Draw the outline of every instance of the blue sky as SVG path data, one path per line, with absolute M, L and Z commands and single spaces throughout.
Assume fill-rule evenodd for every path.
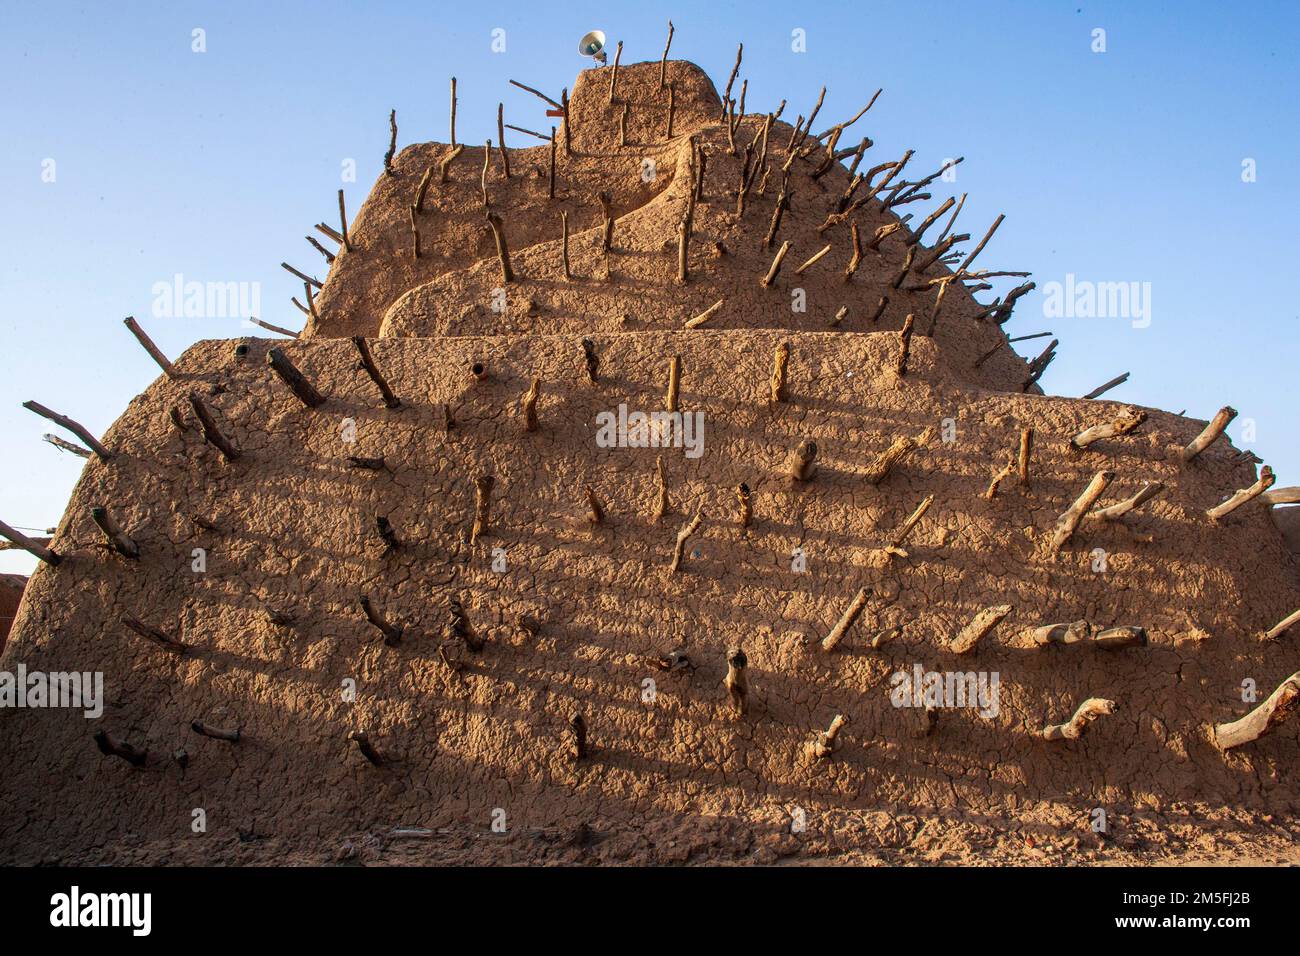
M 1054 331 L 1062 346 L 1042 383 L 1051 394 L 1078 395 L 1127 370 L 1133 378 L 1109 397 L 1208 418 L 1224 403 L 1240 410 L 1230 435 L 1273 465 L 1282 484 L 1300 484 L 1300 418 L 1293 407 L 1299 310 L 1293 280 L 1300 192 L 1300 5 L 1290 2 L 1073 3 L 1033 0 L 976 2 L 479 4 L 282 2 L 5 3 L 0 10 L 0 340 L 6 360 L 0 387 L 0 518 L 18 526 L 53 526 L 62 512 L 82 463 L 40 441 L 51 425 L 19 407 L 33 398 L 102 433 L 158 371 L 121 324 L 132 313 L 171 356 L 198 339 L 248 334 L 235 319 L 155 318 L 153 288 L 180 273 L 187 281 L 260 283 L 262 319 L 297 328 L 302 318 L 288 301 L 302 287 L 278 266 L 283 259 L 320 274 L 322 262 L 303 239 L 316 221 L 333 219 L 340 184 L 356 210 L 382 166 L 389 108 L 398 109 L 399 145 L 447 137 L 448 77 L 458 77 L 458 138 L 468 143 L 495 137 L 495 105 L 504 100 L 508 122 L 539 128 L 543 104 L 506 84 L 511 77 L 555 93 L 583 68 L 576 40 L 591 27 L 624 41 L 624 62 L 659 58 L 669 17 L 676 24 L 672 55 L 699 62 L 721 87 L 743 40 L 750 112 L 768 111 L 787 97 L 789 115 L 808 110 L 823 83 L 829 87 L 819 126 L 853 114 L 878 86 L 886 92 L 854 132 L 874 138 L 877 162 L 915 148 L 917 172 L 964 155 L 956 180 L 933 194 L 969 192 L 961 222 L 978 234 L 1001 212 L 1007 219 L 980 261 L 987 268 L 1030 270 L 1038 282 L 1149 282 L 1151 320 L 1045 316 L 1040 292 L 1021 300 L 1009 332 Z M 29 557 L 5 551 L 0 570 L 30 570 Z M 356 160 L 356 183 L 339 181 L 347 159 Z M 505 29 L 505 53 L 490 49 L 495 28 Z M 205 30 L 206 52 L 193 52 L 193 30 Z M 806 53 L 791 50 L 794 30 L 805 31 Z M 1256 182 L 1242 182 L 1244 160 L 1254 160 Z M 1096 28 L 1105 29 L 1105 52 L 1093 52 Z

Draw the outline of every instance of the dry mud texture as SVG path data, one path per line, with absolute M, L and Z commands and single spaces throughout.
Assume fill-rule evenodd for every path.
M 903 254 L 888 242 L 851 285 L 841 281 L 845 228 L 828 232 L 840 264 L 807 276 L 812 314 L 789 314 L 788 287 L 758 289 L 772 188 L 742 220 L 702 205 L 698 225 L 730 250 L 675 287 L 675 252 L 656 248 L 680 215 L 681 142 L 665 143 L 633 108 L 635 134 L 657 144 L 661 186 L 597 161 L 608 150 L 607 70 L 584 73 L 573 95 L 574 151 L 588 153 L 621 205 L 609 280 L 556 278 L 556 212 L 513 156 L 521 190 L 507 205 L 521 292 L 545 305 L 533 314 L 456 313 L 489 294 L 497 261 L 480 247 L 481 211 L 466 149 L 424 240 L 439 262 L 403 261 L 401 214 L 422 165 L 446 147 L 408 147 L 356 218 L 357 250 L 337 259 L 308 336 L 280 346 L 328 399 L 308 410 L 266 368 L 267 341 L 199 342 L 133 403 L 104 438 L 116 457 L 90 460 L 51 545 L 65 560 L 33 575 L 1 667 L 104 672 L 107 704 L 98 722 L 66 710 L 0 710 L 0 860 L 7 862 L 251 862 L 1016 863 L 1295 860 L 1295 723 L 1227 754 L 1214 747 L 1211 726 L 1244 715 L 1241 682 L 1253 679 L 1264 696 L 1298 667 L 1291 637 L 1265 642 L 1259 635 L 1300 604 L 1296 563 L 1266 507 L 1254 502 L 1215 524 L 1203 512 L 1256 475 L 1223 438 L 1188 466 L 1176 454 L 1205 424 L 1156 410 L 1135 433 L 1071 451 L 1069 438 L 1126 410 L 1124 404 L 1022 394 L 1024 365 L 1009 348 L 976 371 L 972 360 L 1002 337 L 962 289 L 950 293 L 936 337 L 914 336 L 906 377 L 896 374 L 900 315 L 825 331 L 828 301 L 864 308 Z M 616 409 L 662 410 L 671 356 L 681 356 L 680 409 L 704 414 L 703 451 L 598 446 L 597 415 Z M 923 670 L 999 673 L 998 713 L 943 709 L 926 734 L 924 711 L 891 703 L 891 674 Z M 1101 468 L 1116 472 L 1106 505 L 1157 479 L 1168 491 L 1119 522 L 1086 521 L 1058 554 L 1047 545 L 1058 516 Z M 1146 647 L 1035 646 L 1032 627 L 1075 620 L 1146 627 Z M 675 63 L 680 128 L 721 149 L 713 88 L 692 65 Z M 1092 696 L 1117 702 L 1080 740 L 1047 743 L 1038 735 Z M 1030 483 L 982 496 L 1027 425 L 1036 431 Z M 200 392 L 242 455 L 229 464 L 201 438 L 184 397 Z M 592 180 L 572 205 L 577 271 L 595 274 Z M 404 404 L 388 410 L 343 335 L 380 332 L 371 350 Z M 805 182 L 786 221 L 809 253 L 827 202 Z M 105 504 L 142 550 L 139 562 L 109 552 L 88 511 Z M 980 609 L 1000 603 L 1013 610 L 969 655 L 948 645 Z M 873 486 L 864 474 L 891 441 L 934 428 L 933 436 Z M 723 684 L 728 646 L 748 655 L 748 712 L 734 714 Z M 657 103 L 657 64 L 620 67 L 620 91 Z M 833 652 L 820 644 L 861 587 L 870 593 L 862 618 Z M 783 464 L 803 439 L 820 448 L 814 479 L 793 485 Z M 475 477 L 494 475 L 488 531 L 471 544 Z M 101 729 L 149 754 L 141 767 L 99 753 L 91 737 Z M 178 657 L 124 628 L 129 613 L 188 645 Z M 926 495 L 935 501 L 897 557 L 882 548 Z M 773 351 L 790 346 L 787 401 L 768 402 Z M 807 748 L 838 713 L 848 718 L 831 759 L 814 759 Z M 726 296 L 714 327 L 677 331 L 684 313 Z M 404 633 L 391 647 L 360 611 L 363 594 Z M 703 519 L 676 574 L 668 569 L 677 532 L 698 511 Z M 535 376 L 541 378 L 537 431 L 527 432 L 519 401 Z M 580 711 L 589 730 L 587 758 L 571 760 L 570 717 Z M 620 310 L 642 297 L 632 322 L 602 323 L 577 303 Z M 667 472 L 669 513 L 654 519 L 656 456 Z M 484 646 L 476 652 L 451 627 L 455 600 Z M 193 733 L 193 720 L 243 732 L 237 745 Z M 373 766 L 348 737 L 364 730 L 383 760 Z M 750 487 L 754 520 L 742 528 L 735 489 Z M 583 335 L 601 360 L 597 383 L 585 375 Z M 656 659 L 683 648 L 691 666 L 664 672 Z M 377 515 L 390 520 L 399 544 L 389 550 L 374 528 Z M 346 456 L 384 457 L 381 471 L 350 468 Z M 603 502 L 605 521 L 590 522 L 586 486 Z M 1096 807 L 1108 814 L 1104 837 L 1089 828 Z M 873 649 L 871 635 L 897 626 L 897 637 Z M 194 809 L 206 811 L 207 833 L 191 832 Z M 393 837 L 394 826 L 426 828 L 419 837 Z M 169 421 L 172 406 L 185 408 L 186 431 Z
M 22 594 L 27 580 L 25 576 L 14 574 L 0 574 L 0 653 L 2 653 L 11 627 L 21 600 Z

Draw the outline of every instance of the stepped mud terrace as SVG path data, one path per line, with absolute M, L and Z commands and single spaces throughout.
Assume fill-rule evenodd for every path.
M 908 160 L 848 150 L 849 131 L 744 114 L 733 80 L 730 111 L 697 66 L 670 61 L 602 67 L 579 76 L 554 144 L 503 152 L 430 143 L 401 149 L 352 222 L 339 222 L 327 280 L 303 290 L 310 319 L 297 341 L 200 341 L 128 407 L 91 459 L 23 599 L 0 669 L 103 672 L 106 701 L 98 721 L 69 710 L 0 711 L 0 856 L 7 862 L 869 863 L 1295 860 L 1296 812 L 1295 634 L 1275 627 L 1300 606 L 1296 560 L 1272 516 L 1274 492 L 1228 497 L 1271 476 L 1201 421 L 1106 400 L 1047 397 L 1035 383 L 1053 352 L 1026 363 L 1001 330 L 1016 300 L 976 301 L 987 277 L 969 261 L 988 224 L 960 234 L 952 203 L 905 219 L 926 182 Z M 597 440 L 619 408 L 702 415 L 699 450 Z M 896 706 L 894 675 L 995 674 L 996 706 Z

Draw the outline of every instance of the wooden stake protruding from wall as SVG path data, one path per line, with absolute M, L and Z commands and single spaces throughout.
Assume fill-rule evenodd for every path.
M 502 161 L 504 178 L 508 180 L 511 176 L 508 151 L 504 142 L 504 138 L 503 103 L 498 103 L 498 110 L 497 118 L 498 128 L 498 146 Z
M 1129 498 L 1114 505 L 1093 511 L 1088 514 L 1089 519 L 1108 521 L 1116 520 L 1136 509 L 1163 492 L 1165 486 L 1160 482 L 1147 481 L 1140 490 Z
M 1237 490 L 1231 497 L 1220 504 L 1207 510 L 1206 514 L 1213 521 L 1217 521 L 1262 494 L 1275 483 L 1276 478 L 1270 466 L 1264 465 L 1261 469 L 1259 479 L 1249 488 Z
M 785 472 L 791 480 L 797 482 L 805 482 L 811 480 L 815 473 L 818 448 L 816 442 L 809 440 L 804 440 L 790 452 L 785 464 Z
M 901 377 L 906 376 L 910 354 L 910 346 L 914 328 L 914 315 L 910 312 L 906 317 L 900 333 L 899 348 L 895 368 L 897 375 Z
M 1300 671 L 1285 679 L 1264 702 L 1239 720 L 1214 726 L 1214 738 L 1217 745 L 1225 750 L 1252 742 L 1267 734 L 1289 717 L 1300 707 Z
M 138 560 L 140 556 L 140 550 L 137 543 L 128 536 L 111 516 L 105 507 L 95 506 L 90 509 L 91 518 L 103 533 L 108 542 L 119 555 L 132 560 Z
M 868 597 L 868 592 L 866 588 L 860 588 L 849 606 L 834 627 L 821 642 L 821 646 L 824 651 L 831 651 L 838 645 L 857 620 L 867 603 Z
M 1012 605 L 1006 604 L 983 608 L 979 611 L 954 639 L 948 647 L 951 652 L 958 655 L 964 655 L 975 649 L 979 642 L 1001 621 L 1012 611 Z
M 19 548 L 28 552 L 41 561 L 51 566 L 57 566 L 62 560 L 62 556 L 45 546 L 25 535 L 5 522 L 0 521 L 0 534 Z
M 267 351 L 267 363 L 275 373 L 303 404 L 309 408 L 316 408 L 325 403 L 326 399 L 306 378 L 285 354 L 278 348 L 273 347 Z
M 747 708 L 748 689 L 747 672 L 747 657 L 741 647 L 735 646 L 727 649 L 727 663 L 728 667 L 724 680 L 724 684 L 728 692 L 733 710 L 737 715 L 745 715 Z
M 1082 493 L 1075 501 L 1059 518 L 1050 542 L 1050 551 L 1059 551 L 1070 538 L 1085 515 L 1104 492 L 1114 477 L 1114 472 L 1105 470 L 1096 473 Z
M 389 519 L 385 516 L 380 515 L 375 517 L 375 530 L 384 544 L 386 552 L 396 551 L 402 546 Z
M 662 456 L 657 456 L 656 463 L 656 490 L 654 498 L 654 504 L 651 510 L 651 519 L 656 522 L 662 519 L 667 512 L 669 505 L 666 473 Z
M 349 739 L 357 745 L 358 749 L 368 762 L 375 766 L 382 766 L 384 761 L 382 757 L 370 741 L 367 731 L 354 731 L 349 734 Z
M 680 529 L 675 541 L 670 568 L 670 573 L 676 573 L 679 569 L 683 560 L 685 547 L 687 540 L 698 531 L 703 519 L 702 510 L 699 510 L 689 522 Z
M 931 425 L 916 436 L 903 436 L 895 439 L 887 449 L 879 454 L 867 468 L 863 478 L 872 485 L 878 485 L 900 461 L 916 449 L 928 443 L 933 437 L 935 429 Z
M 669 364 L 669 375 L 665 403 L 665 409 L 670 412 L 677 412 L 678 408 L 682 362 L 680 355 L 672 355 Z
M 670 19 L 668 22 L 668 34 L 660 65 L 659 84 L 659 90 L 665 89 L 666 73 L 666 62 L 673 37 L 674 31 L 673 23 Z
M 341 187 L 337 192 L 340 221 L 340 235 L 344 249 L 350 252 L 353 248 L 350 240 L 344 195 L 344 191 Z
M 512 269 L 506 240 L 503 230 L 503 223 L 501 217 L 493 212 L 488 212 L 487 217 L 493 236 L 501 271 L 502 283 L 510 283 L 516 280 Z
M 470 537 L 471 546 L 486 532 L 490 519 L 491 495 L 495 480 L 493 475 L 488 474 L 475 478 L 475 514 Z
M 1032 427 L 1023 427 L 1021 431 L 1017 458 L 1019 482 L 1022 487 L 1029 487 L 1030 482 L 1029 473 L 1034 431 Z
M 400 407 L 402 403 L 393 391 L 379 369 L 370 350 L 367 340 L 364 336 L 353 336 L 352 341 L 359 353 L 362 365 L 364 369 L 380 391 L 387 408 L 394 409 Z
M 781 265 L 783 260 L 791 248 L 791 244 L 788 240 L 783 242 L 775 256 L 767 272 L 760 280 L 760 285 L 764 288 L 770 287 L 780 271 Z
M 375 608 L 368 595 L 362 595 L 359 600 L 360 605 L 368 621 L 384 635 L 384 642 L 387 646 L 394 647 L 399 644 L 403 636 L 404 628 L 390 622 Z
M 392 163 L 396 151 L 397 130 L 396 115 L 396 111 L 394 109 L 390 111 L 390 143 L 384 157 L 384 170 L 386 175 L 391 176 L 396 175 Z
M 739 511 L 739 523 L 742 528 L 748 528 L 752 520 L 752 504 L 750 487 L 745 483 L 741 483 L 737 486 L 736 493 Z
M 588 756 L 587 741 L 588 728 L 585 720 L 580 712 L 575 711 L 568 722 L 571 735 L 571 759 L 576 762 L 584 759 Z
M 827 759 L 832 756 L 838 745 L 837 737 L 847 720 L 844 715 L 836 714 L 826 731 L 819 733 L 812 746 L 812 754 L 819 759 Z
M 1073 437 L 1070 442 L 1071 448 L 1082 449 L 1097 441 L 1129 434 L 1146 421 L 1147 413 L 1141 409 L 1128 408 L 1118 418 L 1111 422 L 1091 427 Z
M 187 397 L 190 405 L 200 423 L 205 441 L 217 448 L 227 462 L 232 462 L 239 458 L 241 453 L 226 437 L 217 424 L 209 408 L 197 392 L 190 392 Z
M 454 147 L 450 151 L 439 163 L 439 180 L 440 184 L 444 184 L 448 182 L 449 171 L 452 164 L 461 154 L 464 149 L 463 144 Z
M 191 730 L 199 735 L 232 743 L 238 743 L 241 739 L 241 730 L 237 728 L 232 730 L 209 725 L 200 720 L 193 720 L 191 724 Z
M 520 406 L 526 432 L 536 432 L 539 426 L 536 407 L 540 395 L 541 381 L 540 376 L 535 376 L 532 380 L 530 387 L 526 393 L 522 396 Z
M 124 323 L 140 344 L 150 356 L 162 369 L 168 378 L 174 379 L 179 376 L 173 365 L 140 326 L 133 317 L 129 316 L 124 319 Z
M 102 460 L 109 461 L 114 455 L 86 429 L 77 422 L 46 407 L 35 401 L 28 401 L 23 403 L 23 407 L 36 414 L 51 421 L 75 435 Z
M 413 205 L 409 207 L 409 226 L 412 238 L 412 244 L 413 258 L 418 260 L 422 257 L 421 246 L 421 238 L 418 224 L 416 207 Z
M 588 519 L 590 523 L 598 525 L 603 523 L 606 515 L 605 506 L 599 498 L 590 484 L 584 484 L 584 494 L 588 510 Z
M 1190 462 L 1204 451 L 1224 432 L 1228 425 L 1237 416 L 1237 411 L 1230 406 L 1224 406 L 1214 417 L 1197 437 L 1181 451 L 1181 458 L 1184 463 Z
M 158 628 L 148 625 L 131 615 L 123 614 L 120 618 L 120 623 L 138 635 L 159 646 L 170 653 L 178 655 L 182 654 L 187 650 L 187 645 Z
M 615 55 L 612 70 L 608 95 L 608 102 L 612 105 L 615 101 L 617 78 L 623 44 L 621 40 L 617 42 Z
M 449 143 L 453 148 L 457 146 L 456 135 L 457 103 L 457 79 L 453 76 L 450 80 L 450 136 Z
M 600 361 L 596 351 L 594 342 L 588 338 L 582 338 L 581 344 L 586 372 L 589 382 L 594 385 L 598 383 L 598 376 Z
M 788 341 L 781 341 L 774 350 L 773 367 L 770 383 L 770 401 L 774 403 L 784 402 L 786 398 L 787 372 L 790 349 Z
M 1262 640 L 1274 640 L 1292 626 L 1300 621 L 1300 608 L 1286 617 L 1262 636 Z
M 1042 738 L 1049 741 L 1070 740 L 1078 739 L 1084 732 L 1090 723 L 1099 717 L 1111 714 L 1115 711 L 1116 705 L 1114 701 L 1102 698 L 1089 698 L 1079 705 L 1070 720 L 1062 724 L 1045 726 L 1041 733 Z
M 139 767 L 144 765 L 148 756 L 147 751 L 139 749 L 124 740 L 120 740 L 104 730 L 100 730 L 92 736 L 100 752 L 107 756 L 114 756 L 125 760 L 133 766 Z

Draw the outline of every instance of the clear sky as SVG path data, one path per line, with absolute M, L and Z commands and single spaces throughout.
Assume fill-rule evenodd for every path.
M 534 129 L 546 124 L 540 101 L 506 84 L 511 77 L 555 94 L 584 67 L 576 40 L 593 27 L 624 43 L 624 62 L 659 59 L 669 17 L 677 25 L 671 54 L 701 64 L 722 86 L 743 40 L 750 112 L 767 112 L 787 97 L 787 117 L 809 110 L 823 83 L 829 88 L 818 127 L 849 117 L 881 86 L 886 92 L 853 132 L 873 137 L 875 163 L 915 148 L 914 173 L 964 155 L 955 183 L 936 183 L 935 199 L 968 191 L 962 229 L 978 235 L 1001 212 L 1007 219 L 981 259 L 983 267 L 1032 271 L 1038 283 L 1137 283 L 1142 309 L 1125 316 L 1046 315 L 1042 291 L 1022 299 L 1008 328 L 1012 335 L 1052 330 L 1062 345 L 1042 384 L 1050 394 L 1078 395 L 1127 370 L 1133 378 L 1108 397 L 1208 418 L 1225 403 L 1241 412 L 1229 434 L 1273 465 L 1282 484 L 1300 484 L 1295 267 L 1300 189 L 1300 3 L 1278 2 L 983 0 L 836 3 L 606 3 L 224 2 L 0 2 L 0 397 L 0 519 L 22 527 L 55 525 L 82 464 L 40 440 L 55 427 L 19 407 L 33 398 L 102 433 L 159 372 L 121 324 L 132 313 L 173 357 L 198 339 L 250 334 L 236 318 L 155 317 L 155 284 L 174 280 L 257 284 L 262 319 L 298 329 L 302 317 L 288 301 L 302 286 L 278 266 L 282 259 L 321 275 L 324 261 L 303 241 L 313 223 L 336 216 L 335 191 L 342 185 L 355 212 L 382 167 L 390 108 L 397 108 L 400 144 L 447 138 L 449 77 L 459 78 L 458 140 L 495 139 L 495 104 L 505 102 L 508 122 Z M 0 551 L 0 571 L 28 571 L 31 558 Z M 341 182 L 348 159 L 356 162 L 356 182 Z M 505 52 L 492 51 L 497 28 L 504 30 Z

